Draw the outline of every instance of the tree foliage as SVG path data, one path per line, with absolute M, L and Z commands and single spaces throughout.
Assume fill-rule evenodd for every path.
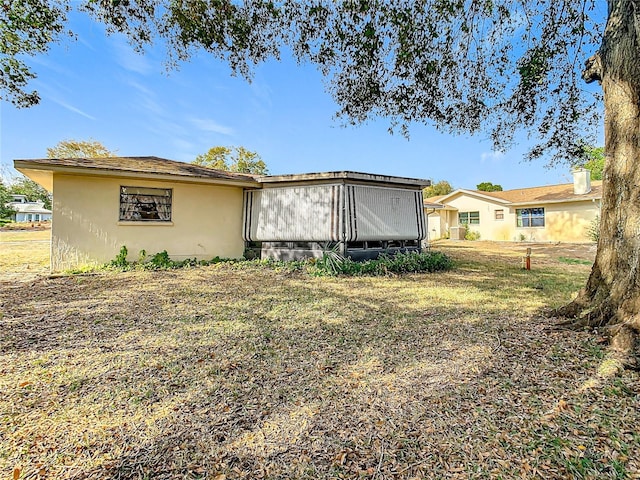
M 15 213 L 14 209 L 7 205 L 12 200 L 11 193 L 8 187 L 4 185 L 2 179 L 0 179 L 0 220 L 4 219 L 8 219 L 12 217 Z
M 25 195 L 28 201 L 41 201 L 46 209 L 51 209 L 51 196 L 48 191 L 35 182 L 23 176 L 15 180 L 9 187 L 9 192 L 12 194 L 18 194 Z
M 243 147 L 231 147 L 218 146 L 210 148 L 205 154 L 198 155 L 193 162 L 195 164 L 232 172 L 264 175 L 268 173 L 268 169 L 265 163 L 257 153 L 248 150 Z
M 454 190 L 450 183 L 445 180 L 441 180 L 427 187 L 423 190 L 423 194 L 424 198 L 428 198 L 437 196 L 446 195 L 450 193 Z
M 116 152 L 110 150 L 100 142 L 93 140 L 71 140 L 62 140 L 55 146 L 47 149 L 47 158 L 94 158 L 113 157 L 117 156 Z
M 349 122 L 358 123 L 379 115 L 389 118 L 392 127 L 406 132 L 412 122 L 424 122 L 446 131 L 475 133 L 488 130 L 498 150 L 510 145 L 515 131 L 522 128 L 534 133 L 541 143 L 530 154 L 561 159 L 574 158 L 577 138 L 593 139 L 592 123 L 599 118 L 598 95 L 585 87 L 580 77 L 584 59 L 597 48 L 603 20 L 594 0 L 540 0 L 532 2 L 453 0 L 383 1 L 348 0 L 341 2 L 310 0 L 285 0 L 281 2 L 247 2 L 227 0 L 206 3 L 199 0 L 163 1 L 140 0 L 133 2 L 83 1 L 79 6 L 107 24 L 110 30 L 125 33 L 138 49 L 159 38 L 166 43 L 173 63 L 187 60 L 200 49 L 228 62 L 233 72 L 249 77 L 253 66 L 270 58 L 279 58 L 283 49 L 292 52 L 298 61 L 315 63 L 327 79 L 327 88 L 338 104 L 338 116 Z M 42 26 L 52 40 L 64 16 L 57 14 Z
M 37 0 L 12 0 L 3 2 L 0 11 L 0 100 L 7 100 L 19 107 L 26 107 L 31 106 L 39 102 L 39 94 L 35 91 L 28 92 L 27 86 L 30 80 L 34 79 L 36 75 L 25 61 L 25 56 L 33 56 L 47 51 L 52 42 L 60 38 L 64 33 L 64 26 L 70 2 L 62 0 L 57 1 Z
M 502 186 L 498 184 L 494 184 L 491 182 L 482 182 L 477 185 L 477 190 L 482 191 L 492 192 L 499 191 L 503 191 L 503 190 Z
M 577 165 L 587 169 L 591 172 L 591 179 L 596 180 L 602 180 L 603 178 L 605 159 L 604 147 L 585 146 L 583 150 L 583 158 L 584 160 Z

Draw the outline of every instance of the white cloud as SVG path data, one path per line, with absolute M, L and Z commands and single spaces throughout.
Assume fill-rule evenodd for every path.
M 154 68 L 147 58 L 141 54 L 135 52 L 131 46 L 123 42 L 117 42 L 115 45 L 115 54 L 117 63 L 127 70 L 143 75 L 147 75 L 153 72 L 153 68 Z
M 234 134 L 234 130 L 230 127 L 225 126 L 221 125 L 214 121 L 209 119 L 198 118 L 192 117 L 189 121 L 197 128 L 204 131 L 216 133 L 223 135 L 230 136 Z
M 50 100 L 68 110 L 72 112 L 80 115 L 91 120 L 95 120 L 97 119 L 93 116 L 61 100 L 54 98 L 51 97 Z
M 489 152 L 483 152 L 480 156 L 481 163 L 499 163 L 503 160 L 505 156 L 504 153 L 495 151 L 491 151 Z
M 151 89 L 144 85 L 140 83 L 130 79 L 127 80 L 127 82 L 130 86 L 137 90 L 141 93 L 148 96 L 153 96 L 155 95 L 153 91 Z

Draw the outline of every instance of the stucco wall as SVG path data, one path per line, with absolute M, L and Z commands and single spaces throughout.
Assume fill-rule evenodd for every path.
M 54 188 L 51 267 L 54 272 L 88 264 L 101 264 L 112 260 L 124 245 L 128 248 L 130 260 L 136 260 L 142 248 L 150 255 L 165 250 L 174 260 L 189 258 L 208 259 L 215 257 L 239 258 L 243 255 L 244 243 L 241 236 L 242 220 L 242 188 L 212 185 L 139 180 L 132 178 L 124 179 L 54 174 Z M 158 222 L 119 222 L 120 189 L 122 185 L 173 189 L 172 221 L 168 223 Z
M 507 241 L 534 241 L 547 242 L 551 241 L 570 242 L 590 242 L 587 233 L 590 225 L 599 212 L 599 203 L 588 200 L 576 202 L 539 205 L 545 209 L 545 227 L 517 227 L 516 207 L 507 206 L 487 200 L 462 195 L 449 200 L 446 204 L 459 210 L 451 212 L 442 211 L 430 215 L 430 229 L 437 225 L 440 229 L 436 234 L 446 235 L 446 225 L 453 226 L 458 226 L 458 212 L 479 212 L 480 224 L 476 225 L 468 225 L 470 230 L 479 232 L 482 240 Z M 502 209 L 504 218 L 500 220 L 496 220 L 494 211 L 498 209 Z
M 599 212 L 598 204 L 590 201 L 548 205 L 545 206 L 545 227 L 531 228 L 516 228 L 517 233 L 522 231 L 525 235 L 527 240 L 540 241 L 587 242 L 590 241 L 587 236 L 588 228 Z

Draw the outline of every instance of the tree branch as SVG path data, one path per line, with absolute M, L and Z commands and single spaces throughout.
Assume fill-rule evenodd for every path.
M 597 53 L 587 59 L 585 63 L 585 69 L 582 74 L 582 78 L 588 83 L 595 81 L 601 82 L 603 73 L 602 70 L 602 63 L 600 54 Z

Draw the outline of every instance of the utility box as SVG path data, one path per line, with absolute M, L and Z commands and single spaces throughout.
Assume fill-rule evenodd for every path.
M 454 227 L 450 227 L 450 239 L 453 240 L 464 240 L 466 235 L 466 227 L 462 226 L 458 226 Z

